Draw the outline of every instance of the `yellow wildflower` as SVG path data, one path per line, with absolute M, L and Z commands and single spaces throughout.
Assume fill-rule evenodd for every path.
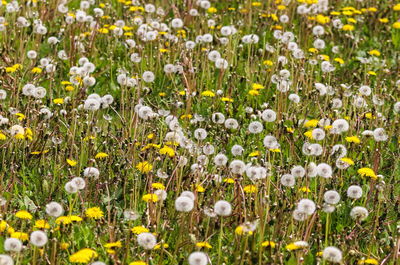
M 33 73 L 38 73 L 38 74 L 42 72 L 42 69 L 38 67 L 34 67 L 31 71 Z
M 46 220 L 37 220 L 35 223 L 34 227 L 36 228 L 43 229 L 49 229 L 50 227 L 50 226 Z
M 28 211 L 22 210 L 20 211 L 19 211 L 14 215 L 18 218 L 23 219 L 29 219 L 29 220 L 33 218 L 33 217 Z
M 98 152 L 100 153 L 96 154 L 95 158 L 98 159 L 102 159 L 108 157 L 108 154 L 107 154 L 103 152 Z
M 258 151 L 254 151 L 250 153 L 249 156 L 250 157 L 255 157 L 260 155 L 260 152 Z
M 196 246 L 200 248 L 206 248 L 210 249 L 213 247 L 207 242 L 200 242 L 196 243 Z
M 369 258 L 364 260 L 360 260 L 356 263 L 359 264 L 370 264 L 377 265 L 379 264 L 378 260 L 371 258 Z
M 151 202 L 149 201 L 157 202 L 158 200 L 158 199 L 157 195 L 153 194 L 146 194 L 142 196 L 142 200 L 146 202 Z
M 361 176 L 362 177 L 367 176 L 371 178 L 372 179 L 376 180 L 378 178 L 375 173 L 371 168 L 363 167 L 365 168 L 361 168 L 357 171 Z
M 104 216 L 104 214 L 99 207 L 93 207 L 86 210 L 86 216 L 90 218 L 96 219 L 96 220 Z
M 347 157 L 344 157 L 340 158 L 340 160 L 350 165 L 354 165 L 354 161 L 351 159 Z
M 378 56 L 377 57 L 381 55 L 381 53 L 379 51 L 374 49 L 374 50 L 369 51 L 369 54 L 374 56 Z
M 74 160 L 66 159 L 67 163 L 71 166 L 73 167 L 77 165 L 77 161 Z
M 69 257 L 69 261 L 73 263 L 87 263 L 91 261 L 94 258 L 98 257 L 98 256 L 97 252 L 91 249 L 85 248 L 84 248 L 75 253 L 70 256 Z
M 354 30 L 354 26 L 349 24 L 344 25 L 342 26 L 342 30 L 346 31 L 350 31 Z
M 346 137 L 345 140 L 350 143 L 358 143 L 356 144 L 360 143 L 360 140 L 358 136 L 352 136 L 350 137 Z
M 145 233 L 149 232 L 149 230 L 143 226 L 136 226 L 131 229 L 131 230 L 134 234 L 138 234 Z
M 259 91 L 257 90 L 250 90 L 249 93 L 249 95 L 254 96 L 259 95 Z
M 64 99 L 62 98 L 57 98 L 53 100 L 53 103 L 56 104 L 63 104 L 64 103 Z
M 165 186 L 161 183 L 155 182 L 157 183 L 152 183 L 152 188 L 160 190 L 165 190 Z
M 151 171 L 152 170 L 152 166 L 149 162 L 145 161 L 144 162 L 140 162 L 136 167 L 141 173 L 147 173 Z
M 253 233 L 252 231 L 248 231 L 243 225 L 239 225 L 235 230 L 235 233 L 239 235 L 246 235 L 244 234 L 252 235 Z
M 274 248 L 276 247 L 276 243 L 272 241 L 265 241 L 262 243 L 262 247 L 267 247 Z
M 28 241 L 29 239 L 29 237 L 27 233 L 19 232 L 15 232 L 11 234 L 10 237 L 20 239 L 22 241 Z
M 248 185 L 244 187 L 243 190 L 244 192 L 249 194 L 254 193 L 258 190 L 257 189 L 255 185 Z
M 165 146 L 159 150 L 159 153 L 162 154 L 166 154 L 170 157 L 174 157 L 175 156 L 175 152 L 174 149 L 168 146 Z
M 304 127 L 309 128 L 307 127 L 311 127 L 315 128 L 318 124 L 319 121 L 315 119 L 314 119 L 307 121 L 304 125 Z
M 203 91 L 202 94 L 203 96 L 210 97 L 214 97 L 215 95 L 215 93 L 209 90 L 205 90 L 207 91 Z
M 128 264 L 131 265 L 147 265 L 149 264 L 143 261 L 135 261 Z
M 260 84 L 255 83 L 253 84 L 252 85 L 252 89 L 255 90 L 259 90 L 264 88 L 264 86 Z

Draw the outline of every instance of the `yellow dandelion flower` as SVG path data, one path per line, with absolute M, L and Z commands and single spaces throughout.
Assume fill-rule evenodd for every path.
M 262 247 L 267 247 L 274 248 L 276 247 L 276 243 L 272 241 L 265 241 L 262 243 Z
M 273 65 L 273 62 L 270 60 L 265 60 L 263 63 L 264 65 L 271 66 Z
M 342 30 L 346 31 L 350 31 L 354 30 L 354 26 L 349 24 L 344 25 L 342 26 Z
M 43 229 L 49 229 L 50 227 L 49 223 L 45 220 L 37 220 L 35 223 L 34 227 L 36 228 Z
M 175 156 L 175 152 L 174 149 L 168 146 L 165 146 L 159 150 L 159 153 L 163 155 L 163 154 L 167 154 L 169 157 L 173 157 Z
M 371 258 L 369 258 L 364 260 L 360 260 L 356 263 L 359 264 L 370 264 L 377 265 L 379 264 L 378 260 Z
M 244 187 L 243 190 L 245 193 L 251 194 L 256 192 L 257 191 L 257 187 L 254 185 L 248 185 Z
M 246 229 L 243 225 L 239 225 L 235 230 L 235 233 L 238 235 L 252 235 L 253 233 L 253 232 Z
M 381 54 L 379 51 L 374 49 L 374 50 L 369 51 L 369 54 L 375 56 L 379 57 Z
M 224 102 L 233 102 L 233 99 L 232 99 L 228 97 L 223 97 L 220 99 Z
M 354 165 L 354 161 L 351 159 L 347 157 L 344 157 L 340 158 L 340 160 L 350 165 Z
M 27 233 L 19 232 L 13 232 L 10 236 L 10 237 L 20 239 L 18 240 L 24 241 L 28 241 L 29 239 L 29 237 Z
M 251 89 L 253 90 L 250 90 L 248 94 L 252 96 L 256 96 L 259 95 L 259 91 L 257 90 Z
M 210 7 L 210 9 L 209 7 L 207 11 L 210 13 L 216 13 L 217 11 L 218 10 L 214 7 Z
M 325 16 L 320 14 L 318 15 L 317 15 L 316 19 L 318 23 L 323 24 L 329 23 L 330 22 L 330 18 L 327 16 Z
M 100 28 L 99 30 L 98 28 L 98 32 L 103 33 L 101 34 L 105 34 L 109 33 L 109 30 L 106 28 Z
M 299 191 L 304 192 L 311 192 L 311 190 L 305 186 L 304 186 L 300 188 Z
M 152 188 L 155 189 L 161 190 L 165 190 L 165 186 L 161 183 L 159 183 L 155 182 L 157 183 L 152 183 Z
M 295 131 L 295 129 L 288 127 L 287 126 L 286 131 L 289 133 L 294 133 Z
M 70 245 L 67 243 L 64 242 L 60 244 L 60 248 L 63 250 L 67 250 L 68 249 Z
M 158 244 L 152 249 L 156 250 L 161 248 L 162 247 L 165 249 L 169 247 L 169 245 L 165 243 L 163 244 Z
M 203 186 L 196 184 L 196 191 L 200 193 L 201 193 L 205 192 L 205 188 Z
M 201 248 L 205 248 L 210 249 L 213 247 L 207 242 L 198 242 L 197 244 L 196 242 L 196 247 Z
M 315 128 L 318 124 L 319 121 L 315 119 L 314 119 L 307 121 L 304 125 L 304 127 L 308 128 L 311 127 Z
M 308 246 L 306 245 L 308 244 L 300 244 L 296 242 L 292 243 L 291 243 L 286 246 L 285 249 L 289 251 L 295 250 L 302 249 Z
M 142 200 L 146 202 L 151 202 L 149 201 L 156 202 L 158 201 L 158 199 L 157 195 L 153 194 L 146 194 L 142 196 Z
M 234 179 L 232 178 L 228 178 L 224 179 L 224 182 L 229 184 L 233 184 L 234 183 Z
M 128 264 L 131 265 L 147 265 L 149 264 L 143 261 L 134 261 Z
M 17 119 L 21 121 L 24 119 L 25 119 L 25 115 L 21 113 L 17 113 L 15 114 L 18 118 Z
M 85 248 L 84 248 L 75 253 L 70 256 L 69 257 L 69 261 L 73 263 L 87 263 L 98 256 L 97 252 L 91 249 Z
M 151 171 L 152 170 L 152 166 L 149 162 L 145 161 L 144 162 L 140 162 L 136 167 L 136 169 L 137 169 L 142 173 L 147 173 Z
M 66 159 L 67 163 L 72 167 L 76 166 L 77 165 L 77 161 L 69 159 Z
M 312 134 L 313 130 L 310 130 L 304 133 L 304 134 L 307 138 L 312 139 L 313 139 Z
M 131 229 L 131 230 L 134 234 L 138 234 L 145 233 L 149 232 L 149 230 L 143 226 L 136 226 Z
M 29 220 L 33 218 L 33 217 L 28 211 L 22 210 L 20 211 L 19 211 L 14 215 L 18 218 L 23 219 L 29 219 Z
M 55 98 L 57 99 L 53 99 L 53 103 L 56 104 L 63 104 L 64 103 L 64 99 L 62 98 Z
M 346 137 L 345 140 L 350 143 L 358 143 L 356 144 L 360 143 L 360 138 L 357 136 L 352 136 L 350 137 Z
M 200 94 L 207 97 L 215 97 L 215 93 L 209 90 L 205 90 L 207 91 L 204 91 Z
M 274 149 L 270 149 L 268 150 L 274 153 L 279 153 L 282 151 L 278 148 Z
M 255 83 L 253 84 L 252 85 L 252 89 L 255 90 L 259 90 L 264 88 L 264 86 L 260 84 Z
M 90 218 L 96 219 L 96 220 L 104 216 L 104 214 L 99 207 L 93 207 L 86 210 L 86 216 Z
M 35 73 L 40 74 L 42 71 L 42 69 L 38 67 L 34 67 L 31 71 L 33 73 Z
M 400 22 L 396 22 L 392 24 L 393 28 L 398 29 L 400 29 Z
M 250 157 L 255 157 L 260 155 L 260 152 L 258 151 L 254 151 L 250 153 L 249 156 Z
M 334 61 L 339 63 L 340 64 L 344 64 L 344 60 L 340 58 L 335 58 Z
M 6 221 L 2 220 L 0 220 L 0 233 L 2 233 L 6 231 L 7 231 L 7 233 L 11 234 L 15 232 L 13 228 L 9 225 L 8 224 Z
M 371 178 L 372 179 L 376 180 L 378 178 L 375 173 L 371 168 L 363 167 L 365 168 L 362 168 L 358 169 L 357 174 L 358 172 L 361 176 L 362 177 L 366 176 Z
M 382 23 L 388 23 L 389 22 L 388 18 L 381 18 L 378 20 Z
M 119 241 L 115 242 L 111 242 L 104 245 L 105 248 L 120 248 L 122 247 L 122 243 Z
M 107 154 L 103 152 L 98 152 L 100 153 L 96 154 L 95 158 L 98 159 L 102 159 L 108 157 L 108 154 Z

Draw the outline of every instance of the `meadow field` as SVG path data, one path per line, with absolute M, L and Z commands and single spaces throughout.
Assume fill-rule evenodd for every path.
M 148 0 L 1 0 L 0 5 L 0 265 L 77 264 L 108 265 L 199 265 L 350 264 L 400 265 L 400 123 L 400 1 L 394 0 Z

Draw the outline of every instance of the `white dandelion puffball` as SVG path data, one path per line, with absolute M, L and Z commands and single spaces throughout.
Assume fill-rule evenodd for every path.
M 192 252 L 189 256 L 188 261 L 189 265 L 207 265 L 208 263 L 208 259 L 207 255 L 203 252 L 197 251 L 196 252 Z
M 140 233 L 137 237 L 138 244 L 145 249 L 153 249 L 156 245 L 157 241 L 155 236 L 151 233 L 147 232 L 143 233 Z
M 14 263 L 12 258 L 11 257 L 11 256 L 4 254 L 0 254 L 0 265 L 13 265 Z
M 356 199 L 360 199 L 362 197 L 363 193 L 363 191 L 361 187 L 357 185 L 351 185 L 353 186 L 349 186 L 349 188 L 347 190 L 347 195 L 349 198 Z
M 365 220 L 368 216 L 368 211 L 365 207 L 359 206 L 353 207 L 350 213 L 351 218 L 360 220 L 361 221 Z
M 40 230 L 38 230 L 33 232 L 32 232 L 30 236 L 30 243 L 38 247 L 42 247 L 47 243 L 48 239 L 47 234 L 44 232 Z
M 214 209 L 215 213 L 220 216 L 229 216 L 231 214 L 232 210 L 231 204 L 229 202 L 222 200 L 215 202 Z
M 308 199 L 301 199 L 298 204 L 298 210 L 299 210 L 309 215 L 312 215 L 316 209 L 316 205 L 315 204 L 312 200 Z
M 324 193 L 324 201 L 329 204 L 337 204 L 340 200 L 340 196 L 338 192 L 333 190 L 330 190 Z
M 56 202 L 50 202 L 50 203 L 46 205 L 46 212 L 49 216 L 54 217 L 58 217 L 62 215 L 64 211 L 62 205 Z
M 4 250 L 10 252 L 20 252 L 22 249 L 23 245 L 21 241 L 19 239 L 15 238 L 7 238 L 4 242 Z
M 193 209 L 194 205 L 194 202 L 190 197 L 186 196 L 179 196 L 175 201 L 175 207 L 177 211 L 184 212 L 189 212 Z
M 342 259 L 342 252 L 337 248 L 332 246 L 328 246 L 330 247 L 327 247 L 323 250 L 322 257 L 328 261 L 335 263 L 340 263 Z

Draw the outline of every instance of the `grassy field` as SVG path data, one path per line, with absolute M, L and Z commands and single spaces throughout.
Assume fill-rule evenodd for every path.
M 40 0 L 18 1 L 2 0 L 0 13 L 0 265 L 25 264 L 114 264 L 143 265 L 182 264 L 198 265 L 299 264 L 400 264 L 400 170 L 399 166 L 400 64 L 400 2 L 392 0 L 351 1 L 313 0 L 238 1 L 216 0 L 139 1 L 109 0 Z

